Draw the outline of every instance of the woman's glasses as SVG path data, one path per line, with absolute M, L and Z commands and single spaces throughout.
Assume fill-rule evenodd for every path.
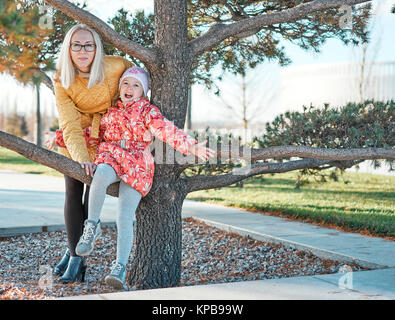
M 96 46 L 95 44 L 86 44 L 84 45 L 76 43 L 72 43 L 71 42 L 70 47 L 73 52 L 78 52 L 82 50 L 83 47 L 86 52 L 93 52 L 95 50 Z

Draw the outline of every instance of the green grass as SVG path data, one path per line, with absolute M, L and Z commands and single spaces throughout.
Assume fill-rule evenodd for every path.
M 63 177 L 63 174 L 53 169 L 30 160 L 22 156 L 17 153 L 2 147 L 0 147 L 0 170 L 10 170 L 27 173 L 34 174 L 42 174 L 46 175 Z
M 347 172 L 336 182 L 331 180 L 324 183 L 310 183 L 295 190 L 296 172 L 280 173 L 282 174 L 256 176 L 245 180 L 243 188 L 233 187 L 227 187 L 193 192 L 188 195 L 187 199 L 214 203 L 241 208 L 256 212 L 286 217 L 292 219 L 336 228 L 347 231 L 390 238 L 395 240 L 395 177 L 351 172 Z

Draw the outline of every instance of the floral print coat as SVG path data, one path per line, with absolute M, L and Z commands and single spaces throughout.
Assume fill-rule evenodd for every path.
M 187 156 L 190 145 L 198 143 L 196 139 L 188 135 L 182 130 L 176 127 L 173 122 L 165 118 L 157 107 L 153 105 L 146 99 L 138 99 L 125 105 L 119 100 L 115 106 L 109 109 L 102 117 L 100 127 L 100 132 L 101 142 L 97 149 L 97 156 L 94 164 L 105 163 L 111 165 L 121 180 L 128 184 L 142 194 L 143 198 L 150 190 L 152 185 L 154 173 L 154 158 L 150 151 L 149 146 L 152 144 L 154 136 L 167 143 L 177 150 Z

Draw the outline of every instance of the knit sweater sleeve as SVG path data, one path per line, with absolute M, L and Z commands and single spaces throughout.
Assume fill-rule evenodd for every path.
M 74 103 L 60 83 L 54 80 L 54 91 L 56 99 L 56 103 L 59 115 L 59 126 L 63 131 L 63 138 L 68 151 L 72 159 L 79 162 L 89 162 L 90 158 L 83 133 L 83 130 L 81 126 L 81 121 L 79 112 L 77 111 Z
M 164 117 L 160 111 L 157 107 L 153 105 L 149 105 L 144 109 L 143 114 L 144 119 L 146 127 L 148 128 L 153 135 L 172 146 L 172 147 L 185 155 L 189 155 L 189 147 L 199 142 L 192 137 L 188 135 L 182 130 L 175 126 L 173 122 Z

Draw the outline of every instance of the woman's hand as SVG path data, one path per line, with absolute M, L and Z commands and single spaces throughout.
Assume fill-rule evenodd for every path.
M 93 163 L 89 162 L 80 162 L 81 167 L 84 169 L 85 169 L 86 174 L 92 176 L 93 178 L 93 174 L 95 171 L 97 166 Z
M 189 152 L 193 154 L 203 160 L 206 161 L 210 158 L 216 155 L 216 151 L 213 150 L 204 146 L 206 144 L 207 140 L 204 141 L 193 145 L 189 148 Z
M 43 132 L 46 137 L 46 139 L 44 143 L 46 147 L 50 150 L 54 149 L 55 143 L 55 139 L 56 135 L 55 132 L 47 130 Z

